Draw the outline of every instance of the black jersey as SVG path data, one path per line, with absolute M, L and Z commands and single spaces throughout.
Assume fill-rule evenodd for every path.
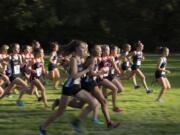
M 141 65 L 141 60 L 142 62 L 143 55 L 141 51 L 135 51 L 135 55 L 133 57 L 133 64 L 139 66 Z
M 21 66 L 21 60 L 20 55 L 16 54 L 18 55 L 11 55 L 10 58 L 9 64 L 9 68 L 11 71 L 11 76 L 14 75 L 20 75 L 21 73 L 21 68 L 20 70 Z
M 69 75 L 68 79 L 65 81 L 64 86 L 65 87 L 70 87 L 75 84 L 78 85 L 82 84 L 81 83 L 81 78 L 78 78 L 74 79 Z M 78 67 L 78 72 L 84 71 L 83 70 L 83 64 L 79 64 Z

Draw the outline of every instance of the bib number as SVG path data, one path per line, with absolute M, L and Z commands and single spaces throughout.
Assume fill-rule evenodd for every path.
M 115 70 L 113 68 L 111 71 L 111 74 L 115 74 Z
M 97 78 L 95 75 L 93 78 L 94 82 Z
M 81 80 L 82 79 L 78 78 L 74 80 L 74 84 L 78 84 L 79 85 L 81 81 Z
M 14 65 L 14 74 L 16 75 L 20 74 L 20 65 L 16 65 L 15 67 Z
M 107 77 L 109 73 L 109 69 L 110 71 L 109 67 L 106 67 L 102 69 L 106 72 L 104 75 L 104 77 Z
M 42 75 L 42 68 L 37 68 L 36 71 L 38 77 Z
M 126 66 L 129 67 L 129 62 L 126 62 Z
M 162 74 L 163 75 L 167 74 L 163 71 Z
M 137 62 L 138 67 L 139 66 L 141 65 L 141 61 L 139 59 Z

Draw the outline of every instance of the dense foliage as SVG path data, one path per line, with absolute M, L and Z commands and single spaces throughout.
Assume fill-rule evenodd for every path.
M 35 39 L 42 41 L 44 43 L 48 43 L 48 41 L 57 40 L 63 43 L 67 43 L 70 39 L 75 38 L 81 39 L 93 44 L 94 43 L 114 43 L 120 45 L 126 42 L 133 43 L 141 39 L 145 43 L 147 50 L 153 50 L 155 46 L 164 45 L 169 46 L 176 51 L 180 50 L 179 43 L 180 45 L 180 4 L 179 0 L 1 0 L 0 7 L 0 42 L 3 43 L 16 42 L 25 43 Z

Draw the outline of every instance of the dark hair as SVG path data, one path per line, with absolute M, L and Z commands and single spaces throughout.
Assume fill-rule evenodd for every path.
M 14 53 L 12 52 L 16 49 L 16 45 L 19 45 L 20 48 L 20 46 L 19 43 L 11 43 L 9 47 L 9 52 L 12 53 Z
M 91 48 L 89 50 L 90 56 L 96 56 L 97 55 L 95 50 L 97 49 L 95 49 L 97 46 L 101 48 L 101 45 L 97 44 L 98 45 L 95 45 Z
M 20 44 L 18 43 L 13 43 L 11 44 L 12 50 L 16 49 L 17 46 L 21 47 L 20 46 Z
M 56 40 L 55 42 L 51 42 L 50 44 L 51 48 L 52 51 L 56 46 L 59 46 L 59 44 Z
M 41 47 L 41 45 L 39 41 L 35 40 L 33 40 L 31 44 L 33 48 L 35 48 L 38 42 L 40 45 L 40 49 Z
M 167 49 L 169 48 L 165 47 L 159 46 L 161 47 L 156 47 L 156 52 L 159 54 L 161 54 Z
M 127 43 L 123 45 L 123 50 L 125 50 L 128 46 L 132 46 L 131 45 Z
M 41 48 L 37 48 L 39 49 L 35 49 L 34 52 L 34 56 L 36 56 L 36 55 L 41 53 Z
M 24 48 L 25 49 L 31 48 L 31 46 L 29 45 L 25 45 Z
M 92 56 L 88 56 L 86 59 L 85 63 L 83 65 L 85 69 L 89 67 L 92 63 L 92 59 L 93 61 Z
M 109 46 L 108 44 L 103 44 L 101 48 L 102 48 L 102 51 L 105 51 L 106 47 L 110 47 Z
M 81 45 L 81 44 L 86 42 L 79 40 L 73 40 L 67 44 L 64 49 L 64 51 L 68 54 L 69 54 L 75 51 L 75 49 Z
M 139 42 L 135 43 L 135 49 L 137 49 L 141 44 L 142 46 L 142 42 L 141 41 L 137 41 Z
M 38 42 L 40 41 L 34 40 L 32 42 L 32 45 L 37 43 Z
M 1 50 L 8 50 L 9 48 L 10 47 L 6 44 L 5 44 L 1 46 Z
M 119 47 L 113 44 L 112 45 L 111 43 L 110 48 L 111 51 L 116 49 L 117 48 Z

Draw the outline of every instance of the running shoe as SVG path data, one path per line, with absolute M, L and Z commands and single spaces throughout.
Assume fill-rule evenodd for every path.
M 162 103 L 165 101 L 161 99 L 156 99 L 155 102 Z
M 146 92 L 148 94 L 152 93 L 154 91 L 151 89 L 147 89 Z
M 45 130 L 40 127 L 39 130 L 39 135 L 46 135 L 46 130 Z
M 112 109 L 114 110 L 112 111 L 116 112 L 120 112 L 124 111 L 120 108 L 116 107 Z
M 43 98 L 42 97 L 38 97 L 37 101 L 38 99 L 38 102 L 41 102 Z
M 110 129 L 116 128 L 121 124 L 119 122 L 115 122 L 111 121 L 107 124 L 107 128 Z
M 98 119 L 94 119 L 92 120 L 94 124 L 101 125 L 103 125 L 105 123 L 103 122 Z
M 72 125 L 75 132 L 79 133 L 83 133 L 83 131 L 80 126 L 80 120 L 79 119 L 75 119 L 71 122 L 71 126 Z
M 17 100 L 16 103 L 16 105 L 21 107 L 24 106 L 24 102 L 21 100 Z
M 140 88 L 142 86 L 137 85 L 135 86 L 134 87 L 135 91 L 136 90 Z

